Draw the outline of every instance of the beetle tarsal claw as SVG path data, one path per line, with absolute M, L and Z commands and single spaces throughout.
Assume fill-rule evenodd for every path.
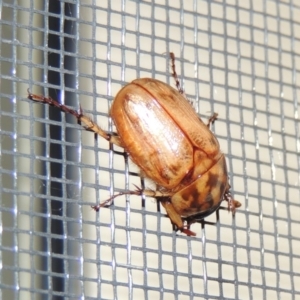
M 189 236 L 196 236 L 196 233 L 190 230 L 190 224 L 185 225 L 183 228 L 179 229 L 180 228 L 176 229 L 179 230 L 185 234 Z
M 136 189 L 136 191 L 135 192 L 139 194 L 137 195 L 142 195 L 143 193 L 143 189 L 134 184 L 133 184 Z

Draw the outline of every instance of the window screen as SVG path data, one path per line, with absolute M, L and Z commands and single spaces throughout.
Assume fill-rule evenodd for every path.
M 298 1 L 200 1 L 153 1 L 124 0 L 120 1 L 93 0 L 71 1 L 23 1 L 1 0 L 0 5 L 0 62 L 1 66 L 0 139 L 1 166 L 0 171 L 0 253 L 1 299 L 278 299 L 300 299 L 300 255 L 299 134 L 300 6 Z M 215 111 L 219 117 L 212 128 L 225 155 L 234 198 L 242 203 L 234 219 L 224 208 L 206 218 L 206 223 L 194 223 L 191 229 L 197 233 L 195 238 L 174 231 L 165 211 L 154 199 L 135 196 L 123 196 L 116 199 L 111 207 L 95 212 L 90 207 L 123 190 L 134 189 L 134 185 L 153 188 L 153 183 L 141 179 L 138 170 L 119 147 L 110 146 L 106 141 L 83 129 L 75 118 L 54 108 L 27 100 L 27 91 L 52 97 L 61 103 L 83 111 L 105 130 L 116 130 L 108 114 L 114 96 L 122 86 L 136 78 L 151 77 L 175 86 L 170 70 L 169 52 L 175 52 L 177 71 L 188 98 L 205 122 Z

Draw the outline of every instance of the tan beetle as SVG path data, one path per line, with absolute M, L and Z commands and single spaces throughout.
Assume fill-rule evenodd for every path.
M 181 231 L 188 235 L 196 235 L 190 229 L 190 224 L 209 215 L 218 209 L 223 200 L 228 201 L 228 209 L 234 214 L 236 209 L 242 205 L 231 197 L 224 154 L 220 150 L 219 144 L 216 138 L 209 128 L 211 123 L 217 118 L 215 113 L 206 126 L 186 98 L 175 70 L 175 54 L 170 53 L 173 75 L 175 79 L 177 90 L 160 81 L 148 78 L 136 79 L 122 88 L 118 93 L 113 101 L 110 113 L 117 130 L 117 134 L 105 132 L 99 126 L 86 116 L 61 104 L 50 98 L 33 94 L 28 91 L 28 99 L 44 103 L 60 108 L 63 112 L 73 114 L 85 128 L 96 133 L 111 143 L 123 147 L 130 156 L 133 162 L 141 169 L 143 176 L 155 182 L 156 190 L 145 189 L 147 190 L 125 191 L 113 196 L 104 202 L 92 207 L 96 210 L 111 203 L 115 197 L 126 194 L 139 195 L 144 195 L 156 198 L 163 206 L 176 229 Z M 183 218 L 189 218 L 186 226 Z

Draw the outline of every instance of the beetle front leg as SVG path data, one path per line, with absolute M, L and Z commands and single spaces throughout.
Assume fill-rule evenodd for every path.
M 91 131 L 97 134 L 107 140 L 107 141 L 120 147 L 122 147 L 122 145 L 118 135 L 110 133 L 108 133 L 103 130 L 93 121 L 88 117 L 82 113 L 82 111 L 81 106 L 79 112 L 76 111 L 62 104 L 55 100 L 50 97 L 41 96 L 34 94 L 32 94 L 28 89 L 28 99 L 46 104 L 50 106 L 56 107 L 62 111 L 63 112 L 73 115 L 78 121 L 86 130 Z
M 175 84 L 180 94 L 181 94 L 186 98 L 185 92 L 184 91 L 180 84 L 180 82 L 176 71 L 175 62 L 175 56 L 173 52 L 170 52 L 171 65 L 172 71 L 172 75 L 175 81 Z
M 218 114 L 219 113 L 213 113 L 213 114 L 209 119 L 207 125 L 208 128 L 211 129 L 211 125 L 217 120 Z

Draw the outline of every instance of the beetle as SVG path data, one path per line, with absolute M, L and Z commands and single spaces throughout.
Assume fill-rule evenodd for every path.
M 179 82 L 175 67 L 175 54 L 170 53 L 172 72 L 177 89 L 155 79 L 145 78 L 136 79 L 122 88 L 117 94 L 111 105 L 110 115 L 117 129 L 117 133 L 106 132 L 82 112 L 81 107 L 79 112 L 61 104 L 49 97 L 39 96 L 28 92 L 29 99 L 57 107 L 64 112 L 74 115 L 77 119 L 86 129 L 95 133 L 107 140 L 108 142 L 123 148 L 129 155 L 131 159 L 140 169 L 143 176 L 153 181 L 156 185 L 156 190 L 138 188 L 134 191 L 125 191 L 115 195 L 100 204 L 93 206 L 96 211 L 102 207 L 111 204 L 112 200 L 121 195 L 143 195 L 155 198 L 162 204 L 175 228 L 188 235 L 196 235 L 190 229 L 190 225 L 197 220 L 202 219 L 219 209 L 222 200 L 228 201 L 228 208 L 234 216 L 236 208 L 240 207 L 241 203 L 233 199 L 230 192 L 225 156 L 220 150 L 219 142 L 210 129 L 210 125 L 216 120 L 217 114 L 213 115 L 206 124 L 201 120 L 188 100 Z

